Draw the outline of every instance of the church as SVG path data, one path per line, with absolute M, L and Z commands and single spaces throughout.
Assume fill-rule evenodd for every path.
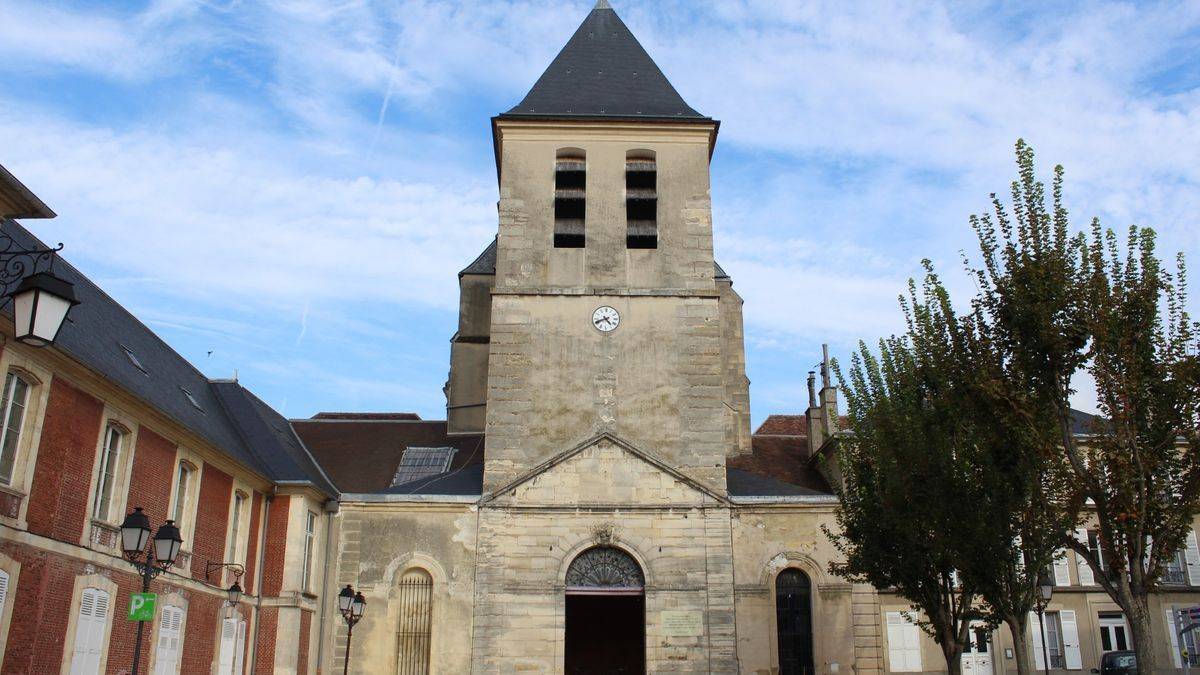
M 27 344 L 6 312 L 0 321 L 0 673 L 123 674 L 132 660 L 157 675 L 219 674 L 687 673 L 797 675 L 947 671 L 940 649 L 914 623 L 909 604 L 892 593 L 830 574 L 838 555 L 824 531 L 836 528 L 837 445 L 842 419 L 827 362 L 810 376 L 804 413 L 770 415 L 752 432 L 741 299 L 714 254 L 709 175 L 720 123 L 689 106 L 606 0 L 600 0 L 522 100 L 491 120 L 499 198 L 496 237 L 464 255 L 457 330 L 452 334 L 444 420 L 425 420 L 412 413 L 327 412 L 289 421 L 235 380 L 210 380 L 65 259 L 54 268 L 79 300 L 50 346 Z M 1039 672 L 1086 672 L 1106 653 L 1130 648 L 1129 625 L 1081 559 L 1065 549 L 1053 566 L 1054 597 L 1028 637 Z M 1172 673 L 1200 663 L 1192 637 L 1178 638 L 1174 610 L 1200 602 L 1200 549 L 1194 527 L 1152 602 L 1159 664 Z M 122 551 L 121 525 L 134 509 L 156 523 L 175 524 L 183 542 L 171 567 L 147 585 L 159 598 L 151 620 L 124 620 L 141 582 Z M 0 249 L 49 250 L 15 219 L 55 217 L 47 205 L 0 166 Z M 1016 673 L 1011 634 L 979 625 L 961 659 L 964 673 Z M 347 586 L 362 594 L 367 608 L 351 632 L 337 610 L 337 593 Z M 1076 536 L 1094 546 L 1096 532 L 1084 525 Z

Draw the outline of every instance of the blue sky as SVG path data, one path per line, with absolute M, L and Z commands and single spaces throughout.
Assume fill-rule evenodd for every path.
M 582 20 L 593 2 L 515 0 L 510 2 L 169 0 L 117 3 L 0 0 L 0 161 L 58 212 L 57 219 L 25 223 L 47 241 L 67 243 L 66 256 L 212 378 L 233 375 L 287 415 L 300 418 L 321 410 L 406 410 L 438 419 L 456 315 L 457 275 L 493 238 L 497 197 L 488 118 L 518 102 Z M 1132 222 L 1157 228 L 1164 254 L 1200 254 L 1200 3 L 638 1 L 615 0 L 614 6 L 691 106 L 722 121 L 712 183 L 717 256 L 744 298 L 753 417 L 803 409 L 805 376 L 827 341 L 836 355 L 900 328 L 896 298 L 924 256 L 936 261 L 962 297 L 970 290 L 958 273 L 959 253 L 974 246 L 966 217 L 987 207 L 989 192 L 1005 192 L 1013 176 L 1012 145 L 1022 136 L 1036 147 L 1045 174 L 1055 162 L 1066 166 L 1069 207 L 1077 227 L 1096 217 L 1121 231 Z

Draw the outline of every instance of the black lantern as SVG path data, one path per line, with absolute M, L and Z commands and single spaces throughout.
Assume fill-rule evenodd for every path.
M 338 599 L 338 607 L 340 612 L 344 614 L 348 613 L 350 610 L 355 597 L 355 593 L 351 585 L 348 584 L 339 594 Z
M 236 606 L 240 601 L 243 591 L 239 584 L 236 580 L 229 588 L 227 592 L 228 601 L 231 606 Z
M 351 649 L 354 626 L 360 621 L 365 610 L 366 600 L 360 591 L 356 593 L 351 585 L 347 584 L 338 596 L 338 608 L 346 622 L 348 627 L 346 642 L 346 653 L 343 668 L 343 675 L 347 675 L 351 653 Z
M 159 527 L 154 539 L 155 557 L 160 563 L 168 566 L 174 564 L 182 546 L 182 539 L 179 528 L 175 525 L 173 520 L 168 520 Z
M 365 599 L 361 592 L 355 593 L 355 595 L 351 604 L 350 612 L 352 617 L 356 620 L 361 618 L 365 609 Z
M 1054 589 L 1054 582 L 1045 572 L 1041 572 L 1038 578 L 1038 591 L 1039 597 L 1043 604 L 1048 604 L 1052 597 Z
M 71 308 L 79 302 L 75 296 L 72 284 L 61 279 L 48 272 L 40 272 L 24 278 L 13 293 L 14 307 L 15 339 L 23 343 L 38 347 L 44 347 L 54 342 Z
M 151 532 L 150 520 L 145 514 L 142 507 L 135 507 L 134 511 L 126 516 L 120 527 L 123 553 L 127 556 L 135 556 L 144 551 L 148 542 Z

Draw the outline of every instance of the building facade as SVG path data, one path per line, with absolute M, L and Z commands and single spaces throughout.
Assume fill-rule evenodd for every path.
M 939 648 L 908 620 L 910 608 L 894 594 L 830 575 L 837 554 L 823 530 L 836 527 L 836 465 L 830 452 L 839 426 L 836 388 L 810 379 L 808 408 L 800 415 L 772 415 L 752 434 L 740 296 L 714 257 L 709 168 L 720 124 L 688 106 L 608 4 L 601 0 L 520 104 L 492 120 L 500 198 L 497 238 L 459 274 L 461 300 L 446 388 L 446 420 L 430 421 L 408 413 L 322 413 L 308 420 L 286 420 L 235 381 L 207 379 L 73 267 L 57 266 L 82 300 L 52 348 L 34 349 L 14 340 L 11 317 L 0 316 L 0 415 L 0 673 L 123 673 L 131 664 L 136 624 L 125 619 L 139 580 L 119 552 L 115 529 L 130 508 L 142 506 L 155 525 L 172 518 L 183 530 L 184 553 L 172 571 L 152 582 L 159 604 L 143 640 L 142 673 L 331 673 L 346 666 L 348 634 L 334 602 L 337 589 L 350 583 L 367 597 L 367 612 L 355 629 L 348 671 L 356 673 L 837 673 L 946 672 Z M 1052 570 L 1057 587 L 1044 629 L 1052 673 L 1086 672 L 1105 652 L 1129 647 L 1129 627 L 1087 568 L 1066 551 Z M 1193 531 L 1156 598 L 1158 648 L 1164 672 L 1182 672 L 1182 662 L 1170 610 L 1200 601 L 1200 554 Z M 22 247 L 44 246 L 12 218 L 52 217 L 46 205 L 0 168 L 0 232 Z M 962 664 L 969 673 L 1015 673 L 1010 634 L 976 633 Z M 226 601 L 226 588 L 236 580 L 246 592 L 236 605 Z

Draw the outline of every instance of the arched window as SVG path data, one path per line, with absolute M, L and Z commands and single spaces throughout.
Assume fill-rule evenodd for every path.
M 780 675 L 812 675 L 814 671 L 811 598 L 811 584 L 807 575 L 799 569 L 790 568 L 782 571 L 776 579 L 776 603 L 779 652 Z
M 397 675 L 427 675 L 430 670 L 431 619 L 432 601 L 432 578 L 425 569 L 415 568 L 405 572 L 400 579 L 398 585 L 399 620 L 397 630 Z
M 556 152 L 554 216 L 554 248 L 581 248 L 585 246 L 586 183 L 586 154 L 581 148 L 562 148 Z

